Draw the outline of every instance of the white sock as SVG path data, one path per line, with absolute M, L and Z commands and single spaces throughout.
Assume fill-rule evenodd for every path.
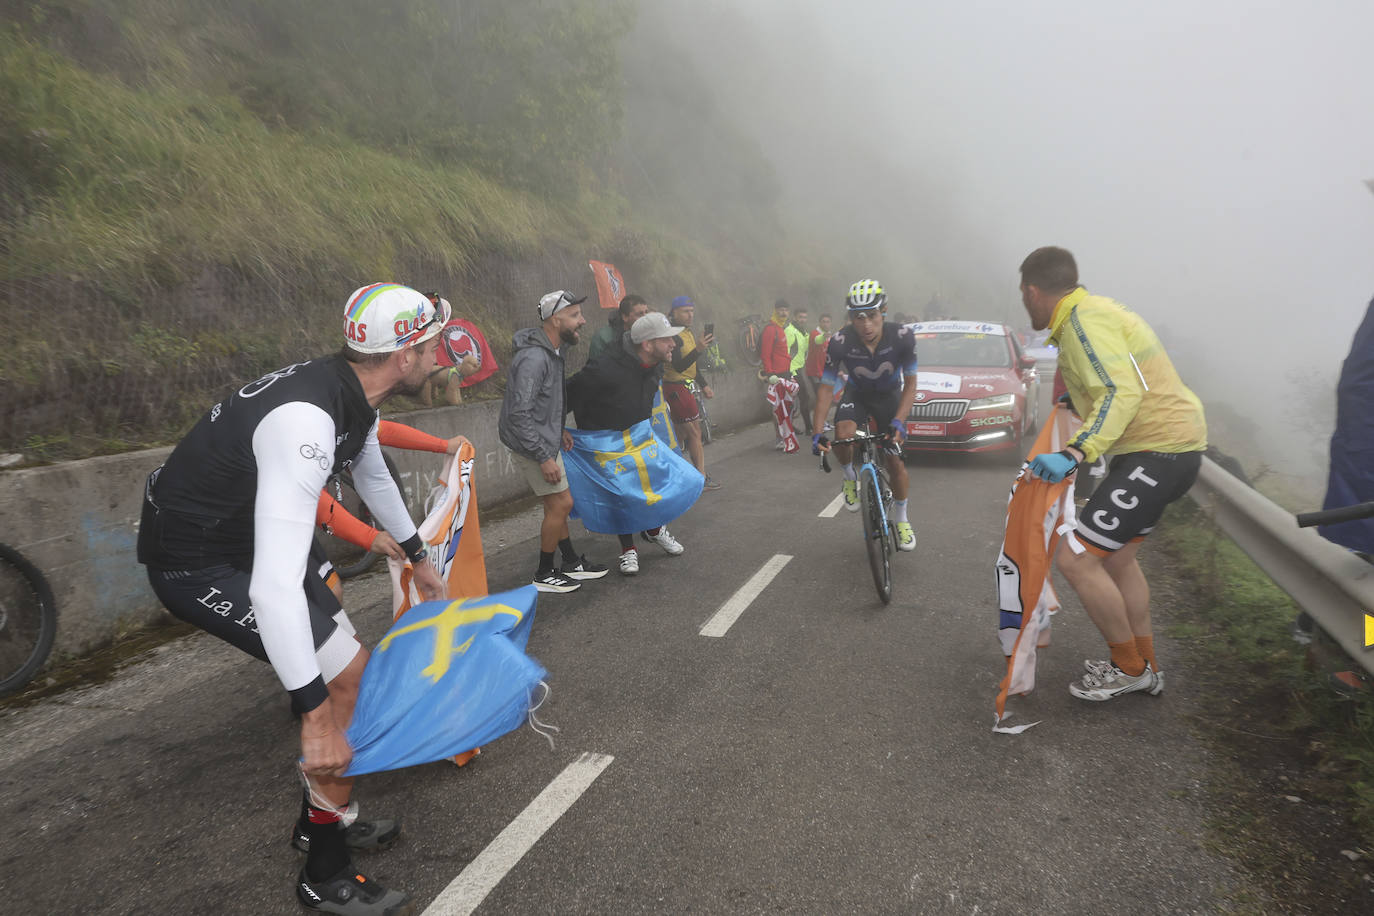
M 908 522 L 907 515 L 907 499 L 897 500 L 894 499 L 892 503 L 893 519 L 896 522 L 903 523 Z
M 849 481 L 857 481 L 857 476 L 852 463 L 842 465 L 841 467 L 843 479 Z

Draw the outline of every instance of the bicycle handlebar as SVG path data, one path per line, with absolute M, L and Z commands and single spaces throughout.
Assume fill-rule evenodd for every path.
M 1374 517 L 1374 500 L 1350 506 L 1297 514 L 1296 519 L 1298 527 L 1303 528 L 1340 523 Z

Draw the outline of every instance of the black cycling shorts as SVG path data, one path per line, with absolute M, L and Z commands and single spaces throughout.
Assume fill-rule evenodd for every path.
M 212 634 L 260 660 L 268 661 L 256 624 L 249 597 L 250 573 L 227 564 L 191 571 L 177 571 L 148 568 L 148 574 L 154 593 L 174 616 Z M 360 647 L 354 635 L 354 629 L 333 593 L 312 563 L 307 566 L 304 585 L 315 652 L 325 684 L 333 679 L 353 658 Z
M 846 386 L 835 414 L 835 424 L 848 419 L 852 421 L 861 429 L 867 429 L 867 420 L 872 419 L 876 425 L 878 434 L 887 433 L 899 407 L 902 391 L 898 389 L 887 391 L 866 391 L 857 389 L 851 384 Z
M 1079 511 L 1075 535 L 1084 546 L 1098 555 L 1106 555 L 1121 549 L 1132 540 L 1145 538 L 1152 531 L 1168 504 L 1186 494 L 1197 478 L 1200 468 L 1202 452 L 1169 453 L 1145 451 L 1115 456 L 1110 462 L 1107 474 L 1085 506 Z

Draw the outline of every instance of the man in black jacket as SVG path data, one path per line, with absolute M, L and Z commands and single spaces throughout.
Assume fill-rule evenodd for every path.
M 636 320 L 617 346 L 607 348 L 568 381 L 568 402 L 580 430 L 623 430 L 650 418 L 663 371 L 663 364 L 670 359 L 680 329 L 674 328 L 662 313 L 650 312 Z M 621 547 L 620 570 L 623 575 L 635 575 L 640 567 L 632 534 L 619 534 Z M 670 556 L 680 555 L 685 548 L 663 527 L 642 533 L 644 540 L 658 544 Z

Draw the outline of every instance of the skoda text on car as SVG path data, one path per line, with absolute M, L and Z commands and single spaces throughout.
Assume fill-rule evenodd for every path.
M 909 324 L 916 338 L 919 373 L 914 406 L 907 420 L 906 451 L 989 452 L 1021 448 L 1022 442 L 1034 433 L 1038 419 L 1039 382 L 1035 358 L 1025 353 L 1014 332 L 1004 324 L 972 321 L 944 320 Z

